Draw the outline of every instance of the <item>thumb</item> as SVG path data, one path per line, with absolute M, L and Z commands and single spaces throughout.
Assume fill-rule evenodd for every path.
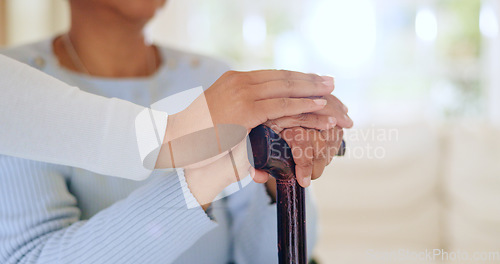
M 266 183 L 269 179 L 269 174 L 264 171 L 260 170 L 255 170 L 255 174 L 253 176 L 253 180 L 257 183 Z

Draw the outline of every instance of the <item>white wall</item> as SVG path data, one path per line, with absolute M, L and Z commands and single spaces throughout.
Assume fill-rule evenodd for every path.
M 67 7 L 67 1 L 63 0 L 6 0 L 6 7 L 7 31 L 7 41 L 6 43 L 8 46 L 17 45 L 34 41 L 53 35 L 54 33 L 64 31 L 67 27 L 69 23 L 69 13 Z
M 488 101 L 489 118 L 492 123 L 500 127 L 500 73 L 499 75 L 500 67 L 500 2 L 497 0 L 483 0 L 483 6 L 486 7 L 491 8 L 496 16 L 496 27 L 492 25 L 487 28 L 496 28 L 496 33 L 488 36 L 483 33 L 484 37 L 483 39 L 484 51 L 482 55 L 483 63 L 483 78 L 484 84 L 488 93 L 487 95 Z

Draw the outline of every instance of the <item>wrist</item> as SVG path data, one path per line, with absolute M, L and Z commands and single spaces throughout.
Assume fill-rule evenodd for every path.
M 189 156 L 184 155 L 184 153 L 192 151 L 193 149 L 204 150 L 198 145 L 194 144 L 197 137 L 203 137 L 203 135 L 195 135 L 194 133 L 213 126 L 209 117 L 206 111 L 201 111 L 197 113 L 195 110 L 204 108 L 195 105 L 194 110 L 191 106 L 184 110 L 175 114 L 168 115 L 167 123 L 165 132 L 163 136 L 163 142 L 154 168 L 168 168 L 183 167 L 197 162 L 189 159 Z M 209 153 L 205 156 L 214 156 Z M 185 137 L 191 134 L 191 137 Z M 206 142 L 212 142 L 210 140 Z
M 208 165 L 208 166 L 197 168 L 187 168 L 184 170 L 184 174 L 186 182 L 192 194 L 205 211 L 211 204 L 219 193 L 220 193 L 228 186 L 232 183 L 230 178 L 226 177 L 225 178 L 226 174 L 217 172 L 217 168 L 210 168 L 214 165 Z
M 247 157 L 247 148 L 246 141 L 243 141 L 230 151 L 230 153 L 224 153 L 224 155 L 210 163 L 200 167 L 191 167 L 185 168 L 184 174 L 189 188 L 193 195 L 202 206 L 206 209 L 219 193 L 220 193 L 227 187 L 248 175 L 250 168 L 251 167 Z
M 173 140 L 193 133 L 205 129 L 214 127 L 208 106 L 205 99 L 204 94 L 202 94 L 187 108 L 182 111 L 172 115 L 169 115 L 167 124 L 167 128 L 164 140 L 168 142 Z

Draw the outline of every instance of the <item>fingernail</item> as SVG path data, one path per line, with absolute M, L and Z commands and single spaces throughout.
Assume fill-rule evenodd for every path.
M 323 84 L 329 87 L 333 87 L 334 85 L 334 80 L 332 79 L 328 80 L 326 80 L 322 82 Z
M 307 176 L 309 177 L 305 177 L 303 180 L 303 183 L 305 186 L 306 187 L 310 185 L 311 181 L 311 176 Z
M 314 99 L 313 101 L 318 105 L 325 106 L 327 103 L 328 102 L 324 99 Z
M 334 82 L 334 78 L 330 76 L 322 76 L 320 77 L 324 80 L 323 81 L 327 82 L 328 81 Z
M 353 120 L 347 115 L 344 116 L 344 117 L 349 123 L 353 124 Z

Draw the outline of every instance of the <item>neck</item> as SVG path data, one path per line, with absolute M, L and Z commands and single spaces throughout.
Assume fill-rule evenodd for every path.
M 54 44 L 54 48 L 56 55 L 63 66 L 75 71 L 97 76 L 106 77 L 133 77 L 146 76 L 155 72 L 159 64 L 159 57 L 154 47 L 145 43 L 143 29 L 147 21 L 136 21 L 132 22 L 122 18 L 117 14 L 110 12 L 103 11 L 99 12 L 93 11 L 91 15 L 85 11 L 85 7 L 72 7 L 72 20 L 71 27 L 68 33 L 68 38 L 57 38 Z

